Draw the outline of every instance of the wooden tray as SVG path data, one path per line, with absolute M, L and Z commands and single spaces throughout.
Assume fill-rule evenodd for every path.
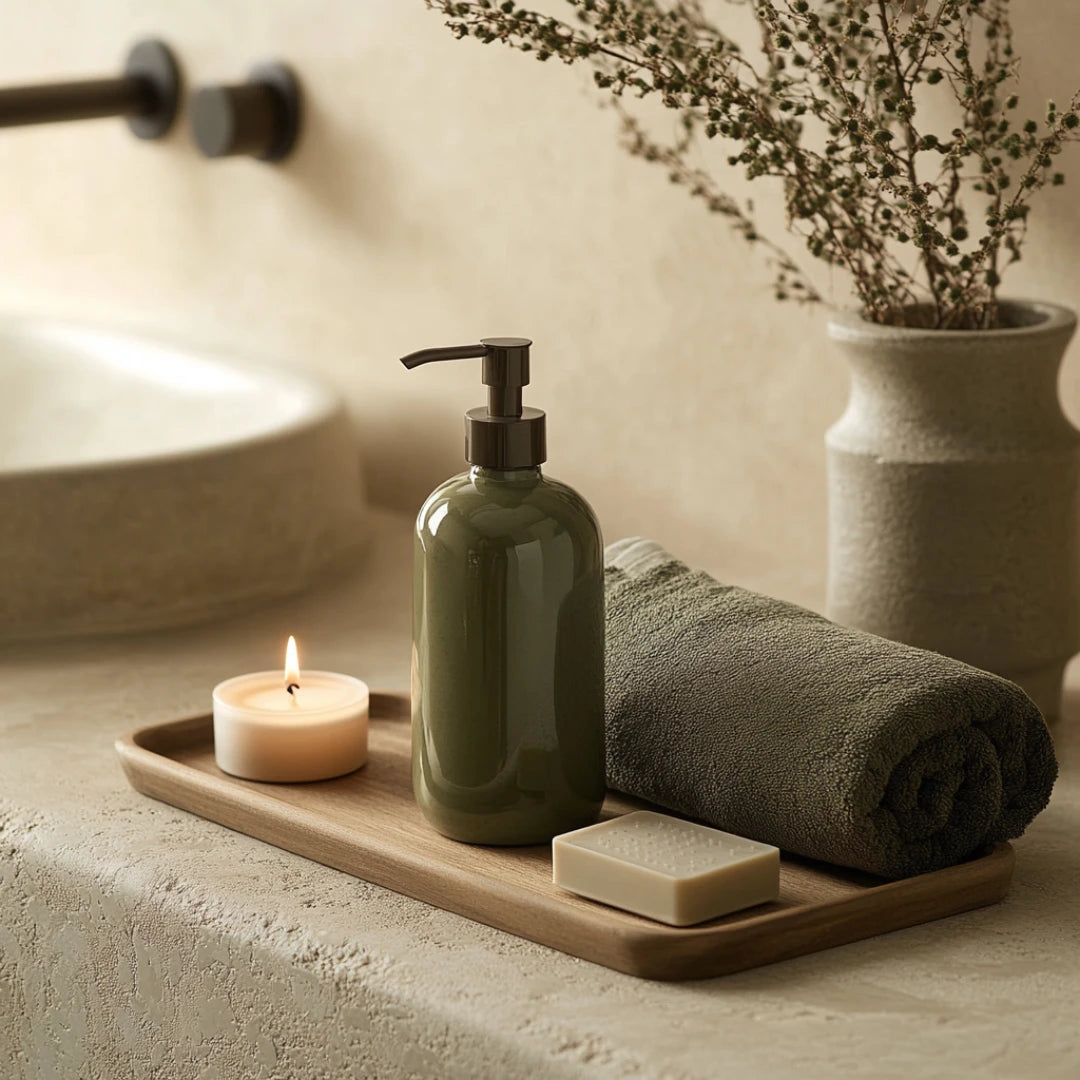
M 455 913 L 585 959 L 640 977 L 669 980 L 717 976 L 832 947 L 994 903 L 1005 895 L 1014 869 L 1012 847 L 1003 843 L 983 857 L 939 872 L 891 883 L 862 873 L 788 857 L 782 860 L 780 900 L 689 928 L 673 928 L 575 896 L 553 886 L 550 847 L 484 848 L 456 843 L 437 834 L 423 820 L 411 794 L 409 706 L 407 694 L 372 694 L 369 763 L 359 772 L 336 780 L 305 784 L 262 784 L 235 779 L 219 771 L 213 759 L 212 717 L 204 715 L 143 728 L 116 742 L 126 776 L 138 791 L 324 864 Z M 614 796 L 605 805 L 606 817 L 641 806 Z

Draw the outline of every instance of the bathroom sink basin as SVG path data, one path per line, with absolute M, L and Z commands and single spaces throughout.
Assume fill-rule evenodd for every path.
M 0 638 L 47 637 L 156 628 L 220 616 L 299 589 L 344 563 L 363 539 L 365 514 L 356 438 L 335 393 L 301 376 L 224 359 L 144 338 L 51 321 L 1 319 L 0 324 L 0 399 L 6 405 L 0 431 L 0 552 L 4 583 L 0 599 Z

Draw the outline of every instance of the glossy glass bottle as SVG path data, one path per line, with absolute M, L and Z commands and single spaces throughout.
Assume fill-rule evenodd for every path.
M 602 540 L 596 518 L 584 499 L 570 488 L 541 474 L 544 448 L 543 412 L 520 408 L 520 387 L 528 382 L 528 342 L 523 339 L 488 339 L 480 345 L 456 350 L 431 350 L 405 358 L 408 367 L 438 359 L 484 356 L 485 381 L 492 389 L 488 408 L 471 410 L 466 419 L 467 455 L 473 468 L 436 488 L 419 512 L 415 540 L 413 699 L 413 787 L 420 808 L 436 830 L 461 841 L 485 844 L 535 844 L 596 820 L 604 794 L 604 632 Z

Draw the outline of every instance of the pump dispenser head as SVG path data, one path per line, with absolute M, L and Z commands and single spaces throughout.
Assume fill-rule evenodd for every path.
M 532 341 L 522 338 L 488 338 L 475 345 L 426 349 L 402 357 L 402 363 L 408 370 L 430 362 L 482 357 L 482 381 L 488 388 L 488 406 L 471 409 L 465 414 L 466 460 L 475 465 L 500 469 L 512 469 L 536 467 L 546 460 L 546 419 L 544 411 L 522 405 L 522 387 L 529 383 L 529 351 Z

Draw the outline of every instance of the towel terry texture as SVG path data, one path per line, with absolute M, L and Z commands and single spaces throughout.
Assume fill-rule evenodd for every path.
M 954 660 L 838 625 L 797 606 L 718 582 L 678 562 L 652 541 L 631 538 L 610 546 L 606 554 L 608 783 L 615 789 L 787 851 L 893 878 L 934 871 L 979 853 L 987 844 L 1019 836 L 1048 801 L 1058 770 L 1049 733 L 1036 706 L 1015 684 Z

